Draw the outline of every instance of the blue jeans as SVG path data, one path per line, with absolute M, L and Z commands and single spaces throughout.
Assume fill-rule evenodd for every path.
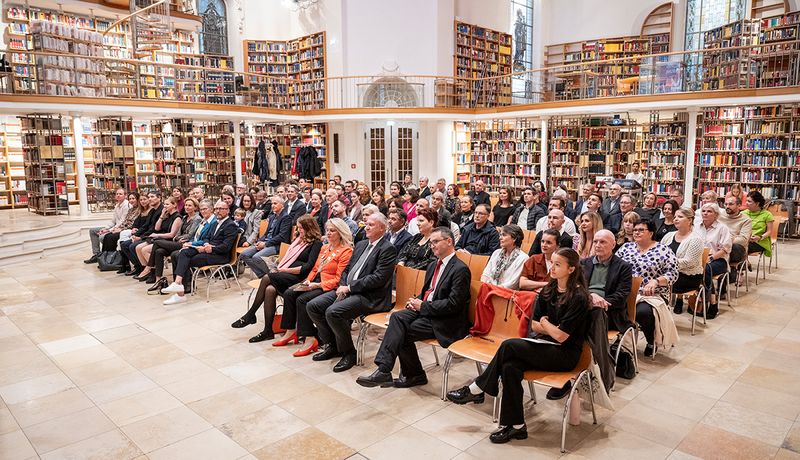
M 266 257 L 276 255 L 279 253 L 279 246 L 268 246 L 260 250 L 254 245 L 244 250 L 239 257 L 241 262 L 250 267 L 254 274 L 259 278 L 263 277 L 268 271 L 267 264 L 263 261 L 262 257 Z

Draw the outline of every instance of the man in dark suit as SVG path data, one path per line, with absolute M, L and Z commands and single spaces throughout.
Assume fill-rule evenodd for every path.
M 333 212 L 333 204 L 338 200 L 338 194 L 336 190 L 330 187 L 325 193 L 324 197 L 325 201 L 322 205 L 318 214 L 317 213 L 317 218 L 320 229 L 324 229 L 327 221 L 331 216 Z
M 581 194 L 575 204 L 572 210 L 572 214 L 567 216 L 574 221 L 584 212 L 589 211 L 588 205 L 588 201 L 595 189 L 593 184 L 589 183 L 581 185 Z M 602 198 L 601 201 L 602 204 Z
M 334 367 L 334 372 L 341 372 L 352 368 L 356 362 L 356 352 L 351 335 L 350 328 L 351 321 L 360 316 L 390 310 L 392 277 L 397 259 L 397 251 L 385 236 L 387 223 L 385 216 L 379 213 L 374 213 L 367 218 L 365 228 L 367 240 L 359 242 L 354 249 L 352 258 L 341 276 L 340 286 L 335 290 L 318 296 L 307 304 L 307 313 L 318 329 L 320 341 L 325 345 L 323 350 L 311 358 L 316 361 L 328 360 L 341 355 L 341 359 Z
M 548 228 L 558 231 L 560 235 L 558 242 L 559 247 L 564 248 L 571 248 L 573 245 L 573 238 L 566 232 L 564 227 L 565 217 L 564 213 L 561 209 L 554 208 L 549 211 L 547 218 Z M 536 236 L 529 252 L 529 256 L 542 253 L 541 246 L 541 239 L 544 232 L 538 232 Z
M 172 305 L 186 302 L 185 293 L 189 291 L 191 286 L 191 268 L 225 263 L 229 262 L 239 229 L 233 219 L 229 218 L 229 206 L 220 199 L 214 206 L 214 212 L 217 220 L 213 227 L 208 233 L 208 238 L 202 246 L 192 246 L 191 242 L 185 243 L 183 248 L 172 258 L 174 282 L 162 290 L 163 293 L 174 294 L 162 303 L 166 305 Z
M 412 239 L 412 235 L 406 230 L 407 214 L 402 209 L 394 208 L 388 212 L 388 221 L 387 237 L 399 254 L 408 242 Z
M 632 285 L 632 268 L 629 264 L 614 254 L 615 238 L 609 230 L 600 230 L 595 234 L 593 245 L 595 256 L 582 260 L 583 269 L 588 288 L 591 294 L 592 306 L 607 310 L 609 330 L 623 331 L 631 325 L 627 312 L 627 301 Z
M 454 238 L 450 229 L 445 227 L 437 227 L 430 236 L 431 249 L 438 260 L 428 265 L 422 292 L 418 297 L 409 299 L 397 299 L 398 305 L 404 302 L 405 310 L 391 313 L 388 327 L 374 361 L 378 367 L 371 375 L 359 377 L 357 383 L 366 387 L 376 386 L 405 388 L 427 384 L 427 379 L 415 346 L 416 341 L 435 338 L 442 347 L 446 348 L 451 344 L 467 335 L 469 328 L 468 312 L 470 295 L 469 288 L 471 275 L 468 267 L 455 255 Z M 398 357 L 401 369 L 398 379 L 393 379 L 391 372 Z
M 477 180 L 474 185 L 474 190 L 470 190 L 467 195 L 472 198 L 475 205 L 481 204 L 485 204 L 490 207 L 490 195 L 484 191 L 484 184 L 482 180 Z
M 298 219 L 307 212 L 305 204 L 301 201 L 299 196 L 300 190 L 298 186 L 292 184 L 286 187 L 286 202 L 285 207 L 288 214 L 290 216 L 292 225 L 295 225 Z
M 619 208 L 619 199 L 622 192 L 622 187 L 618 184 L 612 184 L 609 188 L 609 193 L 607 198 L 603 202 L 601 208 L 601 213 L 606 216 L 609 216 L 613 214 L 617 214 L 621 212 Z
M 291 218 L 284 208 L 284 200 L 278 196 L 274 196 L 271 201 L 272 205 L 272 213 L 264 218 L 269 220 L 268 226 L 263 236 L 257 241 L 255 245 L 247 248 L 239 256 L 241 261 L 249 267 L 258 278 L 264 276 L 269 270 L 262 257 L 266 257 L 279 254 L 281 243 L 291 243 Z
M 627 213 L 635 210 L 633 199 L 629 194 L 621 194 L 618 200 L 618 205 L 615 209 L 619 211 L 612 214 L 601 214 L 604 224 L 604 228 L 615 234 L 619 232 L 622 226 L 622 222 L 624 217 Z

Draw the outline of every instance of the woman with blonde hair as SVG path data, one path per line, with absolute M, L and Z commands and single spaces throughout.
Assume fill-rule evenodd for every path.
M 304 340 L 305 346 L 292 355 L 296 357 L 306 356 L 318 350 L 317 330 L 313 322 L 309 317 L 306 310 L 307 303 L 322 294 L 337 288 L 343 272 L 347 266 L 352 256 L 353 246 L 352 234 L 347 224 L 341 218 L 331 218 L 326 223 L 326 237 L 329 243 L 322 247 L 314 267 L 303 282 L 289 288 L 283 294 L 284 302 L 281 328 L 286 331 L 281 339 L 273 342 L 272 346 L 284 346 L 291 342 L 298 343 L 301 338 L 312 340 Z
M 626 213 L 622 221 L 621 227 L 616 236 L 616 247 L 619 248 L 626 243 L 634 241 L 633 232 L 634 226 L 642 220 L 637 212 L 631 211 Z
M 702 239 L 693 234 L 693 226 L 694 212 L 688 208 L 680 208 L 675 211 L 674 218 L 675 231 L 667 233 L 661 240 L 661 244 L 669 247 L 677 258 L 678 277 L 671 289 L 673 294 L 682 294 L 697 289 L 703 281 L 703 272 L 704 268 L 702 262 L 704 243 Z M 677 298 L 673 310 L 677 314 L 683 313 L 683 298 Z
M 581 259 L 585 259 L 594 256 L 594 252 L 593 241 L 595 233 L 603 229 L 603 224 L 602 219 L 598 213 L 593 211 L 586 211 L 579 216 L 578 223 L 578 229 L 579 231 L 577 243 L 574 248 L 578 253 Z
M 264 308 L 265 322 L 263 331 L 248 341 L 252 343 L 259 342 L 274 338 L 273 321 L 276 309 L 276 300 L 278 295 L 282 295 L 291 286 L 305 279 L 317 260 L 322 246 L 320 230 L 315 218 L 309 215 L 302 215 L 297 222 L 297 236 L 279 262 L 277 267 L 262 277 L 253 303 L 248 311 L 239 319 L 230 325 L 234 328 L 240 328 L 256 323 L 256 313 L 263 303 Z

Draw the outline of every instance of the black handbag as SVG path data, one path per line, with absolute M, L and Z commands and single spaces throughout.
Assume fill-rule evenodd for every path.
M 632 355 L 623 347 L 620 351 L 618 359 L 615 366 L 616 372 L 616 376 L 622 378 L 630 380 L 634 378 L 636 374 L 635 366 Z M 610 346 L 611 356 L 616 356 L 617 349 L 620 345 L 620 340 L 618 340 Z
M 98 257 L 98 267 L 100 271 L 117 271 L 122 267 L 124 262 L 122 254 L 118 251 L 114 250 L 114 251 L 102 251 Z

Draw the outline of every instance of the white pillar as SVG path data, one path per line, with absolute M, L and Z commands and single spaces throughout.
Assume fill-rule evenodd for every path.
M 236 184 L 243 183 L 242 172 L 241 144 L 241 137 L 240 120 L 234 120 L 234 130 L 233 132 L 234 148 L 235 180 Z
M 75 152 L 76 170 L 76 188 L 78 196 L 80 212 L 80 217 L 87 217 L 89 214 L 87 187 L 87 181 L 85 172 L 84 155 L 82 140 L 83 130 L 82 121 L 79 115 L 72 115 L 72 128 L 74 139 L 73 138 Z
M 548 118 L 542 118 L 541 123 L 540 130 L 540 179 L 545 185 L 547 188 L 548 162 L 548 154 L 549 150 L 548 143 Z
M 693 199 L 695 167 L 695 147 L 697 135 L 697 121 L 699 110 L 697 107 L 691 107 L 687 109 L 688 114 L 686 156 L 685 166 L 684 197 L 684 206 L 689 207 L 693 207 Z

